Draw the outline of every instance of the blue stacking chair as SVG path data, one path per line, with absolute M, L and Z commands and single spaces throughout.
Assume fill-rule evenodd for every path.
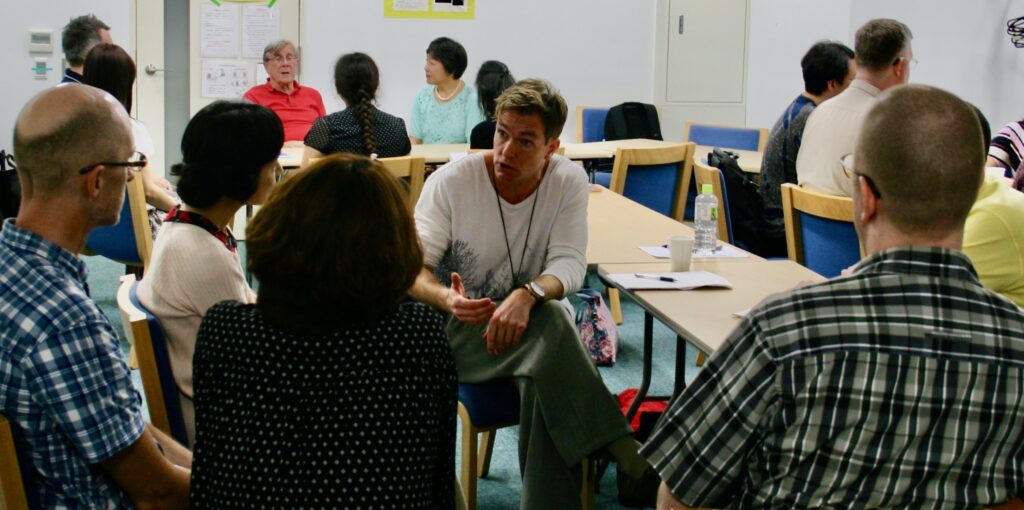
M 692 178 L 692 163 L 695 144 L 685 143 L 682 144 L 652 148 L 619 148 L 616 153 L 613 170 L 606 182 L 598 182 L 606 185 L 609 189 L 643 205 L 681 222 L 687 206 L 688 195 L 684 191 L 690 186 Z
M 684 141 L 693 142 L 699 145 L 762 152 L 767 142 L 769 130 L 761 128 L 754 128 L 723 126 L 686 122 L 684 129 Z
M 459 383 L 458 413 L 462 427 L 461 450 L 461 470 L 460 481 L 465 498 L 468 510 L 477 510 L 477 478 L 487 477 L 494 443 L 495 434 L 498 429 L 519 424 L 520 399 L 517 387 L 511 379 L 502 379 L 480 383 Z M 580 495 L 582 508 L 586 510 L 592 510 L 594 506 L 594 490 L 596 483 L 596 467 L 593 461 L 588 459 L 583 462 L 583 482 Z M 484 435 L 478 442 L 478 434 Z
M 608 108 L 578 106 L 576 109 L 576 143 L 595 142 L 599 142 L 604 140 L 605 120 L 609 110 Z
M 117 294 L 117 300 L 125 333 L 135 349 L 151 424 L 183 445 L 189 445 L 179 394 L 174 378 L 164 332 L 157 319 L 139 303 L 136 293 L 138 286 L 134 275 L 123 275 Z
M 34 510 L 41 508 L 35 480 L 35 472 L 31 462 L 28 447 L 20 433 L 4 416 L 0 415 L 0 487 L 4 508 L 11 510 L 29 509 Z
M 842 270 L 859 261 L 863 253 L 853 222 L 853 204 L 851 198 L 828 195 L 787 183 L 781 186 L 781 191 L 789 259 L 794 261 L 828 278 L 838 276 Z
M 150 229 L 143 185 L 140 174 L 127 183 L 126 196 L 120 215 L 120 220 L 116 225 L 94 229 L 89 235 L 86 242 L 86 255 L 100 255 L 128 266 L 144 268 L 149 263 L 153 247 L 152 231 Z

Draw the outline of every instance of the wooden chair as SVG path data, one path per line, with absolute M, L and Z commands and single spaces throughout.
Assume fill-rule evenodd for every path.
M 851 198 L 828 195 L 800 187 L 790 183 L 781 185 L 781 190 L 788 254 L 788 258 L 828 278 L 838 276 L 842 270 L 856 263 L 864 254 L 853 224 L 853 203 Z
M 617 148 L 609 189 L 676 220 L 682 222 L 687 200 L 686 190 L 690 183 L 692 175 L 692 163 L 695 144 L 689 143 L 653 148 Z
M 685 122 L 683 142 L 693 142 L 699 145 L 763 152 L 768 139 L 769 130 L 764 128 L 754 128 L 727 126 L 689 122 Z
M 414 208 L 423 187 L 425 172 L 425 157 L 401 156 L 402 157 L 382 158 L 377 160 L 395 176 L 400 179 L 408 178 L 408 196 L 410 208 Z
M 694 160 L 694 176 L 697 185 L 697 189 L 702 189 L 704 184 L 711 184 L 714 196 L 717 198 L 719 206 L 718 208 L 719 212 L 717 220 L 718 224 L 718 239 L 724 242 L 732 244 L 733 240 L 727 196 L 724 192 L 724 181 L 721 172 L 718 168 L 710 166 L 699 160 Z
M 20 510 L 41 508 L 32 486 L 32 466 L 26 452 L 16 444 L 15 434 L 11 424 L 4 416 L 0 415 L 0 490 L 2 490 L 0 501 L 7 510 Z
M 609 108 L 582 106 L 576 106 L 576 136 L 575 140 L 577 143 L 594 142 L 599 142 L 604 140 L 604 127 Z
M 174 379 L 164 332 L 156 317 L 143 308 L 136 296 L 137 283 L 133 275 L 123 275 L 117 294 L 117 301 L 126 335 L 136 352 L 147 406 L 150 416 L 150 420 L 153 425 L 183 445 L 189 445 L 184 421 L 178 389 Z
M 153 248 L 152 232 L 150 228 L 144 190 L 141 175 L 135 175 L 133 179 L 126 184 L 126 198 L 120 214 L 120 219 L 117 225 L 93 229 L 86 240 L 86 255 L 100 255 L 128 266 L 139 267 L 144 271 L 151 259 Z
M 458 415 L 462 426 L 460 482 L 465 497 L 468 510 L 477 510 L 477 478 L 487 477 L 497 429 L 519 424 L 520 400 L 517 387 L 511 380 L 497 380 L 479 384 L 459 383 L 459 394 Z M 585 459 L 582 464 L 583 480 L 580 494 L 582 509 L 592 510 L 594 506 L 594 495 L 596 484 L 596 463 L 590 459 Z

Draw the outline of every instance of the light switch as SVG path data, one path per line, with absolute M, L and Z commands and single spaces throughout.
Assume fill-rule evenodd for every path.
M 38 29 L 30 29 L 29 51 L 33 53 L 53 53 L 53 47 L 52 40 L 53 34 L 52 30 Z

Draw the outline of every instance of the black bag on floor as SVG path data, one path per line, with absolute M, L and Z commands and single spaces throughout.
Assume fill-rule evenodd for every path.
M 0 221 L 12 217 L 16 217 L 20 204 L 20 200 L 21 192 L 14 161 L 13 155 L 8 154 L 4 151 L 0 150 Z
M 716 147 L 708 156 L 708 164 L 719 169 L 724 177 L 726 198 L 728 202 L 728 213 L 732 224 L 733 244 L 753 253 L 764 256 L 764 246 L 762 238 L 766 230 L 766 225 L 763 214 L 764 206 L 758 184 L 740 168 L 737 154 Z

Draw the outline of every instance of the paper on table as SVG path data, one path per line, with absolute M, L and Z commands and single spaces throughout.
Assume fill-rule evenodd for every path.
M 731 282 L 720 276 L 706 271 L 690 271 L 686 272 L 669 272 L 641 273 L 652 278 L 637 277 L 635 273 L 620 273 L 608 274 L 607 278 L 623 288 L 629 290 L 654 290 L 658 289 L 681 290 L 688 290 L 703 287 L 717 287 L 732 288 Z M 663 281 L 655 278 L 659 277 L 667 277 L 676 281 Z
M 741 251 L 730 245 L 723 244 L 709 257 L 698 257 L 694 254 L 694 258 L 740 258 L 749 257 L 749 254 Z M 667 246 L 640 246 L 639 249 L 656 258 L 670 258 L 669 250 Z

